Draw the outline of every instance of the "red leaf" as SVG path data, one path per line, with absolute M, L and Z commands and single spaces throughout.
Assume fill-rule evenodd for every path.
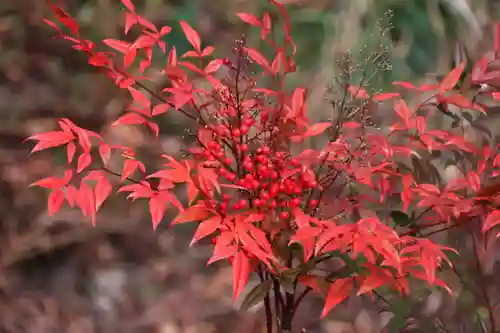
M 213 253 L 212 257 L 208 260 L 207 265 L 209 265 L 217 261 L 228 258 L 233 257 L 237 251 L 237 247 L 233 244 L 234 240 L 234 234 L 231 232 L 221 232 L 221 235 L 215 238 L 215 244 Z
M 134 62 L 137 55 L 137 49 L 134 47 L 132 47 L 128 49 L 128 50 L 125 54 L 123 60 L 123 66 L 126 68 L 130 67 Z
M 348 85 L 347 88 L 348 92 L 351 94 L 353 98 L 358 99 L 368 99 L 369 97 L 369 95 L 366 90 L 361 87 L 354 85 Z
M 131 87 L 128 88 L 128 89 L 134 102 L 141 108 L 145 109 L 149 111 L 151 104 L 150 100 L 140 91 Z
M 268 60 L 257 50 L 253 48 L 244 47 L 246 48 L 244 48 L 250 58 L 270 73 L 274 73 L 273 72 L 272 68 L 271 68 Z
M 466 65 L 466 61 L 464 60 L 455 68 L 443 79 L 439 85 L 438 89 L 442 94 L 454 88 L 458 82 L 464 70 Z
M 135 8 L 131 1 L 132 0 L 121 0 L 121 1 L 126 8 L 131 12 L 135 12 Z
M 152 196 L 149 201 L 149 206 L 150 214 L 152 219 L 153 227 L 156 230 L 157 227 L 163 218 L 164 215 L 167 207 L 167 203 L 165 199 L 161 194 L 157 192 L 153 192 Z
M 140 162 L 136 160 L 131 159 L 127 159 L 124 163 L 122 175 L 120 181 L 121 182 L 122 182 L 127 178 L 131 176 L 136 170 L 138 168 L 143 172 L 145 172 L 145 168 L 143 164 Z
M 111 153 L 111 149 L 109 145 L 105 144 L 101 144 L 99 147 L 99 154 L 103 163 L 105 166 L 108 165 L 110 158 Z
M 375 101 L 383 101 L 385 100 L 394 98 L 402 96 L 398 93 L 381 93 L 372 97 L 372 100 Z
M 320 123 L 317 123 L 311 126 L 304 134 L 290 137 L 291 140 L 295 142 L 303 140 L 305 138 L 318 135 L 323 133 L 325 130 L 331 126 L 331 122 L 324 122 Z
M 323 295 L 324 296 L 328 295 L 327 294 L 326 290 L 324 290 L 318 281 L 324 281 L 324 278 L 319 277 L 311 275 L 306 275 L 308 276 L 299 276 L 297 280 L 301 284 L 305 286 L 310 288 L 316 292 Z
M 78 24 L 70 15 L 60 8 L 52 4 L 50 4 L 51 9 L 54 14 L 56 15 L 58 20 L 75 35 L 78 36 L 79 34 L 79 28 Z
M 75 139 L 73 133 L 66 131 L 50 131 L 47 132 L 36 134 L 29 137 L 25 140 L 35 140 L 39 141 L 31 151 L 32 153 L 43 150 L 48 148 L 57 147 L 66 144 Z
M 277 52 L 275 57 L 271 65 L 272 73 L 275 75 L 279 74 L 280 72 L 282 61 L 283 56 L 282 52 Z
M 186 37 L 189 42 L 198 53 L 201 53 L 201 42 L 199 34 L 185 21 L 180 21 L 180 24 L 183 31 Z
M 321 316 L 322 318 L 326 316 L 332 309 L 346 299 L 350 294 L 353 288 L 354 284 L 352 278 L 341 278 L 336 280 L 329 286 L 328 293 L 325 300 L 325 304 Z
M 271 18 L 270 14 L 267 12 L 263 14 L 262 22 L 261 35 L 261 40 L 265 40 L 267 36 L 271 33 L 271 24 L 272 26 Z M 285 60 L 286 62 L 286 57 Z
M 391 84 L 393 85 L 398 85 L 404 87 L 402 88 L 411 89 L 416 89 L 416 86 L 409 82 L 401 81 L 396 81 Z
M 89 185 L 83 180 L 82 180 L 80 184 L 80 188 L 78 192 L 78 197 L 76 201 L 77 205 L 81 208 L 82 213 L 85 217 L 90 216 L 91 220 L 91 223 L 94 227 L 96 218 L 95 202 L 95 198 L 93 193 Z
M 196 205 L 188 208 L 181 213 L 177 215 L 175 219 L 173 220 L 172 224 L 180 224 L 189 222 L 200 221 L 205 219 L 209 217 L 213 212 L 209 209 L 203 205 Z
M 206 57 L 210 56 L 215 50 L 215 47 L 211 46 L 207 46 L 202 52 L 201 55 L 202 57 Z
M 300 88 L 296 88 L 292 95 L 291 107 L 291 111 L 285 116 L 285 119 L 295 119 L 304 115 L 305 115 L 305 99 L 306 91 L 304 88 L 298 87 Z
M 92 161 L 91 156 L 89 153 L 84 152 L 79 156 L 77 164 L 77 173 L 80 173 L 91 164 Z
M 113 39 L 104 39 L 102 42 L 108 46 L 118 51 L 123 54 L 126 54 L 130 48 L 130 43 L 124 41 Z
M 383 274 L 378 270 L 371 270 L 368 276 L 364 277 L 360 283 L 359 289 L 357 293 L 358 296 L 373 291 L 373 290 L 385 285 L 389 285 L 393 280 L 388 276 Z
M 191 182 L 190 169 L 186 164 L 180 163 L 176 161 L 172 158 L 168 156 L 167 158 L 171 158 L 170 163 L 166 164 L 170 169 L 161 170 L 154 173 L 146 177 L 149 178 L 162 178 L 167 179 L 175 183 L 180 183 Z
M 74 173 L 70 170 L 66 170 L 63 178 L 52 177 L 48 177 L 31 184 L 30 187 L 34 186 L 38 186 L 43 188 L 52 189 L 57 189 L 63 187 L 67 185 L 71 179 Z
M 96 185 L 94 189 L 96 205 L 96 212 L 101 207 L 104 201 L 108 198 L 112 191 L 112 186 L 108 179 L 106 177 L 102 176 L 97 181 Z
M 208 74 L 214 73 L 215 72 L 220 68 L 222 64 L 222 60 L 220 59 L 216 59 L 211 61 L 210 61 L 205 68 L 204 72 Z
M 70 207 L 73 208 L 78 199 L 78 191 L 75 186 L 71 185 L 67 185 L 65 189 L 66 190 L 65 193 L 66 200 L 67 200 Z
M 248 282 L 249 276 L 251 269 L 250 260 L 242 251 L 238 251 L 235 256 L 232 264 L 233 274 L 233 303 L 241 293 Z
M 222 220 L 220 216 L 214 216 L 210 218 L 201 222 L 198 227 L 190 243 L 190 247 L 201 239 L 206 237 L 215 232 L 220 227 L 221 223 Z
M 355 129 L 361 127 L 361 124 L 357 122 L 353 121 L 350 121 L 343 123 L 342 127 L 344 128 L 351 129 Z
M 473 109 L 477 110 L 483 113 L 487 113 L 486 112 L 482 106 L 476 103 L 474 103 L 468 99 L 464 96 L 459 94 L 452 94 L 450 95 L 445 97 L 444 99 L 446 103 L 455 105 L 462 108 Z
M 180 64 L 181 66 L 185 67 L 194 72 L 202 75 L 206 73 L 205 72 L 197 67 L 197 66 L 190 62 L 181 61 Z M 189 54 L 189 52 L 195 52 L 193 51 L 189 51 L 183 55 L 183 58 L 190 56 L 192 57 L 193 56 L 197 54 Z
M 112 125 L 112 126 L 121 125 L 133 125 L 142 124 L 148 122 L 148 120 L 140 115 L 136 113 L 132 112 L 129 112 L 115 121 Z
M 495 210 L 489 214 L 486 219 L 482 227 L 482 231 L 485 232 L 486 232 L 494 227 L 499 224 L 500 224 L 500 210 Z
M 312 256 L 314 252 L 315 242 L 315 238 L 321 233 L 321 229 L 315 227 L 307 226 L 303 226 L 295 232 L 295 235 L 291 237 L 290 243 L 299 242 L 302 244 L 304 255 L 304 262 L 307 262 Z M 309 224 L 309 221 L 306 222 Z
M 137 15 L 129 13 L 126 13 L 125 18 L 125 22 L 124 33 L 127 35 L 130 30 L 134 25 L 138 23 Z
M 305 214 L 300 208 L 297 207 L 292 209 L 292 212 L 295 218 L 296 223 L 299 228 L 299 229 L 304 228 L 311 226 L 311 216 Z
M 410 122 L 411 112 L 408 106 L 405 101 L 401 99 L 395 102 L 395 111 L 398 115 L 403 121 L 406 127 L 409 128 L 410 126 Z
M 454 145 L 466 152 L 474 152 L 478 149 L 477 148 L 473 143 L 467 141 L 466 138 L 459 136 L 454 136 L 446 142 L 446 145 Z
M 67 155 L 67 160 L 68 164 L 72 162 L 76 151 L 76 144 L 75 146 L 74 142 L 69 142 L 66 147 Z
M 146 124 L 153 132 L 156 138 L 158 138 L 159 134 L 159 128 L 158 124 L 157 124 L 154 122 L 146 122 Z
M 168 112 L 170 105 L 168 104 L 158 104 L 153 108 L 152 115 L 155 116 Z
M 60 189 L 56 189 L 49 194 L 48 203 L 48 216 L 52 216 L 59 211 L 61 207 L 64 202 L 65 197 L 64 192 Z
M 256 26 L 262 26 L 262 23 L 257 16 L 254 15 L 249 13 L 236 13 L 237 16 L 243 21 L 251 25 Z
M 481 184 L 480 178 L 478 174 L 476 172 L 472 171 L 470 171 L 467 176 L 468 181 L 470 186 L 476 193 L 479 191 Z
M 130 199 L 135 200 L 139 198 L 149 198 L 152 196 L 152 192 L 153 192 L 149 183 L 145 181 L 141 181 L 140 183 L 131 184 L 123 186 L 117 190 L 118 193 L 123 192 L 130 192 L 126 199 Z

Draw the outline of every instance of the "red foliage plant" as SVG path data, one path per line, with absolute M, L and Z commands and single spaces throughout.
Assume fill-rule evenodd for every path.
M 444 252 L 452 249 L 432 242 L 421 233 L 426 227 L 450 227 L 471 216 L 483 217 L 482 228 L 485 233 L 500 223 L 500 212 L 494 204 L 498 187 L 482 187 L 483 183 L 498 174 L 500 159 L 496 154 L 497 146 L 478 146 L 459 132 L 434 128 L 426 121 L 437 111 L 457 117 L 450 108 L 468 109 L 478 114 L 487 113 L 487 106 L 477 98 L 499 99 L 500 95 L 493 88 L 483 89 L 499 73 L 488 68 L 500 52 L 489 52 L 475 64 L 471 75 L 465 72 L 465 62 L 458 65 L 438 84 L 417 87 L 407 82 L 394 82 L 399 90 L 426 97 L 413 106 L 407 103 L 400 92 L 370 94 L 361 86 L 347 85 L 346 92 L 351 99 L 378 104 L 393 104 L 396 119 L 387 132 L 368 130 L 367 116 L 312 124 L 307 115 L 305 87 L 298 87 L 289 92 L 285 87 L 286 78 L 297 69 L 294 62 L 295 50 L 286 9 L 277 0 L 270 0 L 284 19 L 284 40 L 280 42 L 270 38 L 275 27 L 268 12 L 261 17 L 246 13 L 237 14 L 243 21 L 260 30 L 262 38 L 275 52 L 272 60 L 243 41 L 237 41 L 232 58 L 215 58 L 213 46 L 204 46 L 197 31 L 184 21 L 179 24 L 193 50 L 178 56 L 175 46 L 168 47 L 161 38 L 171 31 L 169 26 L 158 27 L 137 13 L 130 0 L 122 0 L 125 10 L 125 34 L 136 28 L 140 35 L 132 42 L 106 38 L 101 43 L 112 50 L 99 51 L 100 46 L 81 37 L 78 24 L 67 12 L 49 2 L 56 21 L 44 20 L 75 49 L 88 55 L 89 64 L 105 72 L 121 88 L 129 91 L 131 99 L 127 112 L 112 125 L 145 125 L 158 137 L 159 127 L 155 121 L 163 114 L 175 110 L 192 119 L 196 127 L 196 140 L 185 157 L 163 156 L 166 162 L 161 170 L 149 172 L 131 147 L 108 145 L 98 133 L 79 127 L 67 118 L 58 120 L 60 130 L 36 134 L 28 138 L 37 142 L 32 152 L 66 145 L 68 166 L 63 177 L 49 177 L 31 184 L 50 190 L 48 202 L 49 214 L 55 214 L 65 202 L 80 209 L 95 224 L 97 212 L 114 190 L 108 177 L 119 176 L 121 185 L 116 192 L 129 192 L 128 199 L 147 199 L 154 229 L 161 222 L 167 209 L 173 207 L 177 212 L 172 224 L 199 223 L 191 244 L 206 238 L 212 240 L 213 252 L 209 264 L 227 258 L 232 266 L 234 299 L 241 294 L 251 275 L 256 274 L 262 282 L 248 295 L 265 303 L 266 315 L 278 316 L 282 332 L 289 330 L 297 306 L 308 292 L 313 291 L 326 298 L 322 316 L 354 293 L 372 295 L 379 286 L 391 287 L 403 294 L 409 293 L 411 280 L 418 280 L 450 290 L 437 274 L 444 261 L 451 265 Z M 404 167 L 406 161 L 436 152 L 477 159 L 462 176 L 447 184 L 419 182 L 412 168 Z M 169 86 L 157 93 L 147 87 L 155 47 L 168 54 L 168 63 L 161 71 L 168 79 Z M 421 209 L 426 213 L 414 219 L 409 229 L 389 223 L 388 200 L 395 201 L 401 212 Z M 297 154 L 293 153 L 308 137 L 328 134 L 329 142 L 319 150 L 303 149 Z M 342 269 L 327 273 L 316 268 L 332 259 L 342 259 Z M 465 74 L 468 86 L 477 88 L 473 100 L 465 96 L 464 89 L 455 89 Z M 121 154 L 124 163 L 121 172 L 112 171 L 109 164 L 112 154 Z M 180 201 L 172 191 L 180 185 L 187 190 L 187 204 Z M 262 87 L 263 78 L 270 78 L 274 88 Z M 204 79 L 208 84 L 200 88 L 198 79 Z

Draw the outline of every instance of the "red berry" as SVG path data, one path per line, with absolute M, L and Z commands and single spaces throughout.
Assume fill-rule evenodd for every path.
M 260 194 L 260 198 L 267 201 L 269 198 L 270 197 L 268 192 L 266 191 L 262 191 Z
M 244 125 L 242 125 L 240 129 L 241 133 L 241 134 L 245 135 L 248 134 L 248 130 L 249 130 L 248 126 Z
M 290 201 L 290 206 L 295 207 L 296 207 L 300 204 L 300 200 L 299 198 L 295 198 Z
M 266 177 L 269 173 L 269 171 L 267 167 L 268 166 L 262 165 L 261 164 L 258 168 L 259 173 L 262 177 Z
M 279 214 L 279 215 L 281 219 L 288 219 L 290 215 L 288 212 L 284 211 Z
M 312 199 L 314 200 L 311 200 L 309 205 L 311 206 L 309 207 L 316 207 L 318 203 L 318 200 Z
M 233 137 L 240 137 L 241 135 L 241 131 L 238 129 L 234 129 L 232 132 Z
M 276 184 L 272 184 L 269 190 L 269 195 L 272 197 L 274 197 L 278 194 L 279 188 L 280 187 Z
M 255 206 L 258 207 L 262 207 L 264 204 L 263 200 L 259 199 L 256 199 L 253 201 Z

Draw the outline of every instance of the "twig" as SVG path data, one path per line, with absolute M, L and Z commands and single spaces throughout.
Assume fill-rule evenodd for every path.
M 478 271 L 480 282 L 480 287 L 488 313 L 490 324 L 490 333 L 497 333 L 493 310 L 490 299 L 487 289 L 487 285 L 484 279 L 482 267 L 479 257 L 476 236 L 471 232 L 472 239 L 473 245 L 473 249 L 475 257 L 476 264 L 476 268 Z

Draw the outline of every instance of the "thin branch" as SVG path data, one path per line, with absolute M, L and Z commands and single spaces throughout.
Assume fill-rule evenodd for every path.
M 487 289 L 487 285 L 484 279 L 482 266 L 479 257 L 477 242 L 475 235 L 471 232 L 473 247 L 474 254 L 475 256 L 476 268 L 478 272 L 480 281 L 480 287 L 488 313 L 490 324 L 490 333 L 497 333 L 496 326 L 492 305 Z
M 265 313 L 266 323 L 266 333 L 273 333 L 272 312 L 270 302 L 269 292 L 267 292 L 265 297 L 264 300 Z M 264 275 L 262 269 L 263 268 L 259 265 L 257 272 L 261 282 L 262 284 L 265 280 Z

